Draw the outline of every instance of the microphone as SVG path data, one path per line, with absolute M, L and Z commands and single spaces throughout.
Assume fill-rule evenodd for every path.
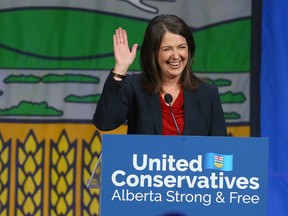
M 167 93 L 166 95 L 165 93 L 164 99 L 167 104 L 169 104 L 171 116 L 172 116 L 174 122 L 178 135 L 180 135 L 180 131 L 177 123 L 173 112 L 172 110 L 172 106 L 171 104 L 173 100 L 173 98 L 171 94 Z

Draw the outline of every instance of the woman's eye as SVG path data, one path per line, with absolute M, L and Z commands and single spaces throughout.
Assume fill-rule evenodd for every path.
M 164 48 L 161 50 L 166 51 L 172 50 L 169 48 Z

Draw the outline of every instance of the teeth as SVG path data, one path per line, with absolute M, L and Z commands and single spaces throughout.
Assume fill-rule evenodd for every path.
M 180 63 L 181 62 L 176 62 L 178 63 L 168 63 L 173 67 L 178 67 Z

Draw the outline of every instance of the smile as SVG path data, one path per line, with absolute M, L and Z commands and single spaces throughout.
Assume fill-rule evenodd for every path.
M 168 63 L 171 67 L 175 68 L 179 67 L 181 61 L 177 62 L 168 62 Z

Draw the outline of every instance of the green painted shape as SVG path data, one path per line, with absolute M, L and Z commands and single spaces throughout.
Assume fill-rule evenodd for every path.
M 89 12 L 65 9 L 43 9 L 39 10 L 19 10 L 1 14 L 0 19 L 1 30 L 5 29 L 5 33 L 0 36 L 1 43 L 20 50 L 50 57 L 82 57 L 101 54 L 113 53 L 113 36 L 115 29 L 120 26 L 124 27 L 130 33 L 129 38 L 131 42 L 136 42 L 140 43 L 142 40 L 138 33 L 143 33 L 143 30 L 146 26 L 146 22 L 124 18 Z M 132 33 L 137 31 L 137 34 Z
M 236 120 L 240 119 L 241 115 L 235 112 L 227 113 L 225 111 L 224 116 L 226 120 Z
M 126 18 L 88 11 L 72 10 L 68 9 L 57 9 L 23 10 L 11 11 L 0 13 L 0 25 L 3 33 L 0 34 L 0 43 L 11 48 L 37 55 L 40 55 L 40 57 L 18 53 L 0 48 L 0 66 L 10 68 L 21 68 L 56 69 L 64 68 L 69 69 L 110 69 L 114 66 L 113 45 L 113 34 L 118 27 L 125 28 L 129 36 L 129 42 L 130 46 L 135 43 L 141 44 L 147 22 L 130 18 Z M 135 61 L 131 68 L 139 68 L 139 62 Z M 42 56 L 47 57 L 47 59 L 41 58 Z M 77 57 L 82 58 L 87 59 L 77 59 Z
M 89 75 L 75 74 L 66 74 L 62 75 L 56 74 L 49 74 L 42 77 L 42 82 L 45 83 L 97 83 L 97 85 L 100 81 L 101 80 L 97 77 L 94 77 Z
M 251 33 L 251 19 L 245 19 L 214 26 L 195 33 L 196 50 L 195 55 L 195 63 L 193 69 L 196 73 L 200 72 L 248 72 L 250 71 Z
M 64 100 L 65 102 L 76 103 L 96 103 L 98 102 L 100 98 L 100 94 L 95 94 L 97 95 L 80 96 L 75 95 L 71 95 L 67 96 Z
M 246 97 L 245 96 L 242 92 L 236 93 L 230 92 L 232 91 L 229 91 L 223 94 L 220 94 L 221 103 L 244 103 L 246 101 Z
M 36 103 L 25 101 L 21 101 L 18 105 L 7 109 L 4 109 L 0 110 L 0 116 L 62 116 L 63 114 L 63 112 L 52 107 L 49 107 L 47 103 L 47 102 Z
M 232 83 L 232 81 L 227 79 L 219 79 L 215 80 L 207 78 L 204 79 L 208 82 L 208 83 L 213 84 L 219 87 L 230 86 Z
M 99 78 L 94 76 L 81 74 L 62 74 L 64 75 L 56 74 L 48 74 L 42 77 L 40 77 L 33 75 L 25 75 L 19 74 L 21 75 L 11 75 L 4 79 L 5 84 L 18 83 L 37 83 L 41 82 L 46 83 L 92 83 L 97 84 L 101 81 Z
M 142 44 L 143 37 L 148 21 L 139 20 L 130 18 L 88 11 L 82 11 L 70 9 L 30 9 L 0 12 L 0 24 L 1 28 L 0 43 L 6 46 L 25 52 L 47 57 L 47 59 L 27 55 L 0 48 L 0 65 L 4 68 L 55 69 L 80 69 L 109 70 L 114 67 L 113 44 L 112 36 L 117 28 L 121 26 L 126 29 L 128 33 L 130 46 L 135 43 Z M 196 72 L 250 72 L 250 48 L 251 26 L 251 19 L 233 21 L 203 29 L 194 33 L 196 44 L 195 63 L 192 69 Z M 135 62 L 131 65 L 130 70 L 140 70 L 138 50 Z M 75 57 L 82 57 L 87 59 L 78 59 Z M 88 58 L 92 56 L 96 58 Z
M 8 77 L 4 79 L 4 83 L 8 84 L 13 83 L 39 83 L 41 80 L 42 79 L 34 75 L 12 75 L 8 76 Z

